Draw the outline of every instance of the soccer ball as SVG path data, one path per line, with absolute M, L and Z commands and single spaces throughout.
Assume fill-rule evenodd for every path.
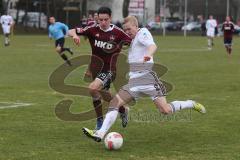
M 108 150 L 116 150 L 120 149 L 123 143 L 123 139 L 122 135 L 116 132 L 111 132 L 109 133 L 108 133 L 104 140 L 105 146 Z

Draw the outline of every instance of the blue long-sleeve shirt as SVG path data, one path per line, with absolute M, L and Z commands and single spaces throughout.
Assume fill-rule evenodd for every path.
M 63 23 L 57 22 L 55 23 L 50 25 L 48 29 L 49 33 L 49 37 L 54 39 L 57 40 L 64 37 L 68 31 L 69 30 L 68 26 Z

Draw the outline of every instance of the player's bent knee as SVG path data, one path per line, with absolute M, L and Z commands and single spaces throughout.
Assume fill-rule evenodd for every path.
M 89 88 L 89 93 L 92 95 L 94 95 L 98 93 L 99 91 L 99 89 L 95 86 L 90 84 L 88 88 Z
M 92 94 L 99 92 L 97 91 L 99 90 L 94 87 L 89 87 L 89 92 Z
M 56 50 L 56 52 L 61 53 L 61 48 L 57 47 Z
M 172 113 L 172 111 L 167 109 L 163 109 L 165 110 L 160 110 L 161 113 L 165 115 L 173 114 Z
M 118 108 L 124 104 L 123 99 L 122 101 L 121 97 L 119 97 L 118 93 L 116 96 L 115 95 L 111 101 L 110 100 L 109 106 L 117 107 Z
M 167 105 L 163 105 L 165 106 L 160 106 L 159 109 L 161 113 L 165 115 L 172 114 L 172 109 Z

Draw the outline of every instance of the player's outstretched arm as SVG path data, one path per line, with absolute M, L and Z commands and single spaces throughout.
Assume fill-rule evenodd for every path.
M 48 36 L 50 40 L 52 40 L 52 36 L 53 37 L 49 26 L 48 31 Z
M 147 47 L 147 53 L 145 57 L 144 55 L 144 61 L 143 59 L 144 62 L 149 61 L 150 61 L 153 56 L 153 55 L 156 51 L 157 50 L 157 46 L 154 44 L 151 45 Z
M 78 35 L 76 34 L 76 30 L 74 29 L 70 29 L 72 30 L 68 30 L 68 34 L 67 35 L 73 38 L 75 44 L 78 45 L 80 44 L 80 39 Z
M 10 24 L 11 35 L 14 35 L 14 31 L 15 23 L 13 20 Z

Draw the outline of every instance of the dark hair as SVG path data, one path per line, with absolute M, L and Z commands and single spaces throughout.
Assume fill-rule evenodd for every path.
M 98 15 L 101 14 L 109 14 L 107 15 L 111 16 L 112 12 L 110 8 L 106 7 L 102 7 L 98 9 Z

